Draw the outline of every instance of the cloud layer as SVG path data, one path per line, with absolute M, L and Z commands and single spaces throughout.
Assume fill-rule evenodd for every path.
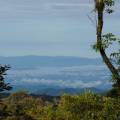
M 23 85 L 36 86 L 36 85 L 52 87 L 57 87 L 72 88 L 85 88 L 96 87 L 101 88 L 101 86 L 106 86 L 111 84 L 109 81 L 109 77 L 110 77 L 107 71 L 104 66 L 84 66 L 80 67 L 80 66 L 78 67 L 43 67 L 34 69 L 24 70 L 18 70 L 10 71 L 8 75 L 8 79 L 12 80 L 10 82 L 10 83 L 16 85 Z

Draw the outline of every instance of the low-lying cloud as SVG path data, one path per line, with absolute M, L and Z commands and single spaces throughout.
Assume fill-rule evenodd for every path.
M 31 79 L 27 79 L 23 78 L 25 79 L 17 80 L 13 81 L 13 84 L 21 84 L 32 85 L 36 85 L 34 86 L 39 85 L 53 87 L 59 86 L 57 87 L 72 88 L 88 88 L 100 86 L 103 84 L 106 85 L 104 84 L 108 84 L 107 80 L 106 82 L 102 81 L 98 80 L 100 81 L 92 81 L 86 82 L 79 80 L 73 80 L 75 81 L 67 80 L 58 80 L 60 79 L 56 80 L 41 79 L 35 78 Z

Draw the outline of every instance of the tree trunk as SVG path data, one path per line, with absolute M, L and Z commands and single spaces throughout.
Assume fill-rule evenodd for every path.
M 118 71 L 111 62 L 109 58 L 107 56 L 104 49 L 103 50 L 102 43 L 102 36 L 103 22 L 103 11 L 98 11 L 98 19 L 97 32 L 97 44 L 101 45 L 100 46 L 100 53 L 103 59 L 103 60 L 111 72 L 114 77 L 114 78 L 117 82 L 119 80 L 120 82 L 120 77 Z

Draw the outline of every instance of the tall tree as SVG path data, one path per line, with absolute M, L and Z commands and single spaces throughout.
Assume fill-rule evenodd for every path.
M 97 27 L 96 31 L 97 41 L 95 45 L 92 47 L 94 48 L 98 51 L 99 51 L 100 54 L 104 62 L 112 74 L 112 78 L 114 81 L 113 87 L 112 92 L 111 90 L 112 95 L 116 96 L 120 96 L 120 50 L 119 48 L 118 52 L 111 52 L 109 57 L 108 54 L 107 56 L 106 49 L 111 45 L 113 45 L 113 42 L 117 42 L 118 45 L 120 45 L 120 39 L 116 38 L 116 36 L 115 35 L 111 33 L 106 33 L 108 34 L 103 35 L 102 30 L 103 32 L 104 18 L 104 13 L 105 11 L 110 14 L 114 11 L 111 9 L 115 2 L 112 0 L 94 0 L 95 4 L 95 10 L 97 14 Z
M 5 75 L 7 75 L 6 72 L 7 71 L 11 68 L 7 65 L 3 65 L 5 66 L 0 65 L 0 93 L 6 90 L 11 90 L 13 88 L 8 84 L 10 83 L 5 83 Z

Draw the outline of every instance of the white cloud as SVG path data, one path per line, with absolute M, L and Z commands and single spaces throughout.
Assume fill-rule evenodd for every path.
M 50 87 L 55 86 L 70 88 L 81 88 L 98 87 L 103 85 L 107 85 L 110 84 L 108 80 L 109 76 L 109 72 L 108 74 L 106 70 L 104 66 L 97 65 L 99 66 L 92 65 L 94 66 L 84 65 L 86 66 L 82 66 L 64 67 L 39 67 L 34 69 L 22 70 L 13 70 L 9 71 L 8 78 L 12 79 L 14 81 L 10 81 L 10 83 L 18 85 L 37 85 L 46 86 L 46 85 Z M 104 72 L 106 71 L 106 73 Z
M 20 83 L 24 84 L 37 85 L 41 85 L 45 86 L 43 85 L 52 86 L 56 86 L 70 88 L 83 88 L 96 87 L 103 84 L 103 82 L 101 81 L 96 81 L 84 82 L 80 80 L 73 80 L 75 81 L 68 80 L 70 81 L 66 80 L 50 80 L 34 78 L 32 79 L 25 79 L 25 78 L 20 80 L 16 80 L 12 83 L 17 84 L 22 84 Z

